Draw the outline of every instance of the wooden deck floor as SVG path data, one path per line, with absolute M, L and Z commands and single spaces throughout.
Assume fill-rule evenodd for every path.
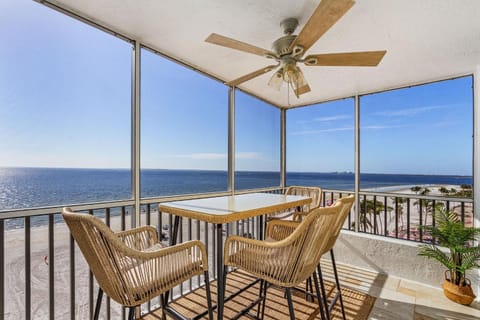
M 367 318 L 376 298 L 374 298 L 364 293 L 350 289 L 342 287 L 342 293 L 344 298 L 346 314 L 348 319 L 362 320 Z M 205 310 L 206 302 L 204 287 L 194 291 L 170 304 L 176 310 L 187 317 L 191 317 Z M 270 320 L 289 319 L 289 315 L 287 303 L 283 290 L 276 288 L 269 288 L 267 294 L 267 300 L 265 312 L 265 319 Z M 225 304 L 224 315 L 224 319 L 230 319 L 258 297 L 259 289 L 259 285 L 257 284 Z M 318 306 L 317 302 L 312 302 L 306 301 L 304 295 L 300 292 L 293 296 L 295 315 L 296 319 L 307 320 L 320 319 Z M 227 295 L 243 287 L 254 280 L 252 277 L 246 273 L 239 271 L 229 273 L 227 280 Z M 156 320 L 161 319 L 161 310 L 157 310 L 143 317 L 144 320 Z M 213 303 L 216 304 L 216 282 L 212 282 L 211 286 Z M 331 282 L 327 282 L 327 291 L 331 297 L 335 294 L 335 290 Z M 341 319 L 341 313 L 337 307 L 334 311 L 333 319 Z M 251 319 L 244 315 L 241 319 Z M 301 287 L 306 288 L 303 284 Z

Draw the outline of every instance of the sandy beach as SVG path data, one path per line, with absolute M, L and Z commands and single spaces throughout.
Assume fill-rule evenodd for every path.
M 54 264 L 55 310 L 55 319 L 70 319 L 70 234 L 68 229 L 64 223 L 55 223 L 54 228 L 54 258 L 48 257 L 48 226 L 31 227 L 31 305 L 32 319 L 48 319 L 49 305 L 49 265 Z M 25 319 L 25 232 L 22 228 L 5 231 L 5 320 L 11 320 Z M 88 301 L 89 297 L 89 269 L 79 249 L 75 244 L 75 319 L 89 319 Z M 197 229 L 200 229 L 201 240 L 205 243 L 205 223 L 192 222 L 192 239 L 198 238 Z M 121 310 L 120 306 L 112 301 L 111 306 L 111 319 L 120 318 Z M 120 217 L 111 217 L 111 227 L 115 232 L 120 230 L 121 221 Z M 188 239 L 189 220 L 183 219 L 183 239 Z M 100 319 L 106 319 L 106 299 L 104 298 L 102 306 L 102 311 Z M 158 213 L 152 212 L 152 222 L 157 221 Z M 208 241 L 212 246 L 213 242 L 212 236 L 213 232 L 209 232 Z M 168 217 L 164 214 L 162 224 L 168 224 Z M 212 263 L 212 247 L 209 253 L 209 262 Z M 97 286 L 93 293 L 96 300 Z M 130 228 L 127 217 L 127 229 Z M 168 239 L 163 242 L 168 245 Z M 168 230 L 164 231 L 168 236 Z M 143 216 L 142 221 L 146 221 Z

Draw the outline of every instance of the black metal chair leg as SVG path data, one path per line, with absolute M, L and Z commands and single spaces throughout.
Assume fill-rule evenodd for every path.
M 335 259 L 334 256 L 333 249 L 331 249 L 330 252 L 333 270 L 334 271 L 334 275 L 337 288 L 340 302 L 341 309 L 343 320 L 346 320 L 346 317 L 344 307 L 343 300 L 341 292 L 340 282 L 339 281 L 338 276 Z
M 94 313 L 93 318 L 94 320 L 98 320 L 100 310 L 103 296 L 103 290 L 100 288 L 99 287 Z
M 165 299 L 168 299 L 166 295 L 167 294 L 161 294 L 160 297 L 160 301 L 162 312 L 162 320 L 166 320 L 166 314 L 165 309 L 167 304 L 166 303 L 167 300 Z
M 260 280 L 259 296 L 260 298 L 264 297 L 262 296 L 263 290 L 263 284 L 264 280 Z M 262 306 L 262 302 L 260 302 L 257 309 L 257 313 L 256 318 L 259 319 L 260 319 L 260 314 Z
M 320 292 L 318 277 L 315 271 L 313 274 L 313 280 L 315 285 L 316 295 L 317 300 L 319 305 L 319 309 L 320 315 L 322 320 L 326 320 L 325 311 L 326 309 L 328 313 L 328 306 L 325 306 L 322 300 Z
M 266 295 L 268 284 L 265 280 L 261 280 L 260 283 L 259 298 L 260 296 L 261 300 L 258 306 L 256 318 L 262 320 L 264 319 L 264 315 L 266 303 Z
M 314 302 L 313 294 L 313 290 L 312 277 L 309 277 L 306 281 L 306 285 L 305 300 L 308 301 Z
M 208 271 L 205 271 L 204 274 L 204 278 L 206 289 L 207 300 L 208 316 L 209 320 L 213 320 L 213 310 L 211 297 L 210 284 Z
M 218 298 L 223 300 L 223 305 L 222 303 L 221 307 L 219 301 L 217 301 L 217 318 L 219 319 L 223 319 L 223 315 L 225 300 L 226 282 L 227 278 L 228 268 L 227 266 L 224 266 L 224 269 L 222 277 L 223 277 L 223 288 L 217 287 L 217 292 L 220 293 L 221 293 L 221 299 L 220 297 Z
M 130 307 L 129 310 L 128 320 L 134 320 L 135 316 L 135 308 L 137 307 Z
M 291 292 L 291 288 L 286 288 L 285 291 L 287 298 L 289 310 L 290 318 L 290 320 L 295 320 L 294 310 L 293 305 Z
M 323 277 L 320 265 L 319 263 L 317 267 L 318 276 L 320 284 L 321 289 L 321 293 L 326 310 L 326 319 L 329 320 L 330 320 L 330 315 L 327 298 L 325 290 L 325 286 L 324 284 Z

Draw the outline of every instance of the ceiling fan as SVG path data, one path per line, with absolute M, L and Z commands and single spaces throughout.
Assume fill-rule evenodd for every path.
M 279 90 L 283 82 L 287 82 L 291 87 L 297 98 L 311 90 L 297 63 L 303 63 L 307 66 L 377 66 L 387 51 L 375 51 L 317 54 L 308 55 L 303 58 L 306 51 L 327 31 L 356 3 L 352 0 L 322 0 L 308 21 L 298 35 L 293 34 L 298 24 L 298 20 L 294 18 L 285 19 L 280 24 L 284 31 L 285 36 L 281 37 L 273 42 L 271 51 L 234 39 L 213 33 L 204 41 L 214 44 L 262 56 L 276 60 L 277 64 L 267 66 L 226 83 L 228 85 L 235 86 L 278 68 L 267 84 Z

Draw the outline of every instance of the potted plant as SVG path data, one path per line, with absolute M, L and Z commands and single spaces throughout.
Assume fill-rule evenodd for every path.
M 444 294 L 451 300 L 464 305 L 469 305 L 475 298 L 470 281 L 466 276 L 466 271 L 475 268 L 479 268 L 480 250 L 480 246 L 474 246 L 475 237 L 480 234 L 480 228 L 468 227 L 464 226 L 455 212 L 442 208 L 436 210 L 435 219 L 435 226 L 423 226 L 422 228 L 432 236 L 432 244 L 419 245 L 419 255 L 435 259 L 441 263 L 447 268 L 443 284 Z M 438 247 L 446 247 L 450 252 L 446 252 Z

